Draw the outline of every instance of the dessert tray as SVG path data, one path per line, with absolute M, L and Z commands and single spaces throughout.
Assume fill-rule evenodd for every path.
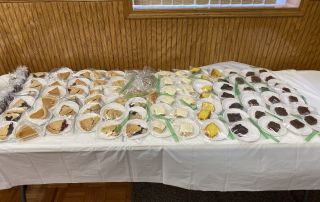
M 248 65 L 246 69 L 228 68 L 218 65 L 203 68 L 193 67 L 188 70 L 162 71 L 154 72 L 148 69 L 136 71 L 111 71 L 87 69 L 76 72 L 66 67 L 60 68 L 50 72 L 43 72 L 31 73 L 10 92 L 10 99 L 6 99 L 6 106 L 1 106 L 3 110 L 0 116 L 0 141 L 24 141 L 45 136 L 77 135 L 83 133 L 111 141 L 120 137 L 122 141 L 133 140 L 141 140 L 150 135 L 157 138 L 170 138 L 177 142 L 187 140 L 199 136 L 208 141 L 223 141 L 227 139 L 248 142 L 255 142 L 261 139 L 268 139 L 278 142 L 290 132 L 298 136 L 304 136 L 308 141 L 319 133 L 320 127 L 320 117 L 315 110 L 299 92 L 268 69 L 256 68 Z

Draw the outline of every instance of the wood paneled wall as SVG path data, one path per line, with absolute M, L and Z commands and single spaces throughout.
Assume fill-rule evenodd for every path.
M 111 69 L 116 68 L 140 68 L 146 65 L 156 68 L 165 69 L 204 65 L 228 60 L 232 60 L 275 69 L 293 68 L 302 69 L 315 69 L 320 68 L 320 1 L 309 1 L 305 16 L 301 17 L 265 17 L 251 18 L 247 17 L 231 18 L 196 18 L 174 19 L 126 19 L 123 8 L 123 2 L 119 0 L 108 1 L 72 2 L 40 2 L 34 1 L 26 3 L 0 3 L 0 74 L 11 71 L 18 65 L 25 64 L 33 71 L 47 71 L 58 66 L 69 66 L 75 69 L 90 67 Z

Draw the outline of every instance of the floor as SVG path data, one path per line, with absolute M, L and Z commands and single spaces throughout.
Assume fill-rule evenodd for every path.
M 132 185 L 129 183 L 89 183 L 87 184 L 63 184 L 41 185 L 29 185 L 27 189 L 27 202 L 101 202 L 131 202 L 131 195 Z M 0 191 L 0 202 L 20 202 L 20 191 L 19 187 L 15 187 L 10 189 Z

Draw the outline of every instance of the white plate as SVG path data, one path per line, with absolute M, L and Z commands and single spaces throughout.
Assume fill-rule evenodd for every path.
M 185 139 L 190 139 L 196 137 L 199 133 L 199 129 L 200 131 L 199 127 L 193 120 L 189 119 L 175 119 L 173 123 L 174 130 L 176 131 L 177 135 Z M 192 125 L 193 129 L 193 133 L 191 135 L 187 136 L 181 135 L 180 132 L 180 128 L 181 124 L 182 124 L 185 123 L 191 125 Z
M 147 136 L 149 133 L 150 132 L 148 126 L 147 122 L 143 121 L 145 120 L 137 119 L 131 119 L 133 120 L 129 120 L 125 125 L 122 130 L 121 134 L 122 134 L 126 137 L 131 140 L 142 138 Z M 129 138 L 126 132 L 126 129 L 128 125 L 129 124 L 134 124 L 139 125 L 148 130 L 146 131 L 148 132 L 146 132 L 142 134 L 137 135 L 130 137 Z
M 297 94 L 291 93 L 282 93 L 280 96 L 280 100 L 285 103 L 288 104 L 294 104 L 298 103 L 305 104 L 304 100 Z M 296 102 L 290 102 L 289 97 L 291 96 L 296 97 L 298 101 Z
M 170 114 L 173 110 L 171 106 L 167 104 L 163 103 L 159 103 L 151 105 L 150 110 L 152 115 L 156 115 L 155 111 L 155 107 L 160 107 L 164 109 L 165 111 L 165 115 L 162 116 L 166 116 L 166 117 L 170 115 Z
M 259 120 L 255 117 L 255 113 L 258 111 L 264 112 L 266 117 L 267 113 L 267 109 L 263 107 L 259 106 L 252 106 L 254 107 L 250 107 L 247 112 L 248 112 L 249 115 L 252 119 L 257 120 Z M 262 118 L 261 116 L 260 118 Z
M 211 82 L 206 80 L 200 79 L 196 79 L 195 81 L 194 79 L 193 86 L 193 87 L 196 92 L 200 94 L 203 92 L 202 87 L 207 86 L 211 86 L 211 87 L 213 86 Z
M 308 115 L 315 112 L 315 109 L 312 107 L 306 104 L 296 103 L 297 104 L 292 104 L 291 107 L 291 113 L 295 115 L 304 116 Z M 307 114 L 300 114 L 298 110 L 299 107 L 306 107 L 309 111 L 310 113 L 307 112 Z
M 211 140 L 217 141 L 226 139 L 228 134 L 228 130 L 225 126 L 220 120 L 216 119 L 210 119 L 203 121 L 203 123 L 201 125 L 201 133 L 206 139 Z M 218 126 L 219 130 L 218 134 L 215 137 L 211 138 L 206 135 L 205 136 L 204 130 L 207 125 L 211 123 L 213 123 Z
M 246 142 L 254 142 L 259 140 L 260 138 L 260 133 L 258 129 L 250 122 L 246 121 L 240 121 L 235 123 L 231 125 L 230 126 L 230 130 L 232 131 L 232 128 L 237 125 L 240 124 L 248 129 L 248 133 L 247 133 L 243 135 L 238 135 L 233 132 L 232 132 L 235 136 L 238 140 Z
M 314 117 L 317 121 L 317 123 L 313 125 L 311 125 L 307 122 L 305 120 L 307 116 L 304 117 L 304 120 L 307 125 L 317 131 L 320 131 L 320 116 L 316 114 L 310 114 L 310 116 Z
M 271 116 L 263 116 L 265 117 L 261 117 L 258 121 L 259 126 L 265 130 L 267 132 L 275 136 L 282 136 L 286 134 L 287 132 L 286 126 L 283 123 L 283 122 L 278 119 Z M 280 128 L 278 132 L 273 131 L 273 130 L 268 128 L 268 123 L 272 121 L 280 125 Z
M 297 135 L 306 136 L 308 136 L 313 131 L 311 127 L 308 127 L 310 126 L 306 124 L 303 120 L 298 120 L 304 124 L 304 127 L 303 127 L 299 129 L 296 128 L 290 124 L 290 122 L 298 118 L 293 117 L 289 117 L 284 120 L 284 121 L 287 128 L 293 133 Z
M 270 91 L 266 91 L 262 93 L 261 92 L 261 97 L 262 95 L 263 100 L 266 104 L 272 106 L 270 105 L 275 105 L 269 101 L 269 97 L 270 99 L 273 95 L 274 96 L 279 99 L 279 104 L 281 101 L 280 96 L 276 93 Z M 276 102 L 275 104 L 277 104 Z
M 240 114 L 241 118 L 242 119 L 238 121 L 234 121 L 237 122 L 241 121 L 248 118 L 249 118 L 249 116 L 245 111 L 238 109 L 228 109 L 230 110 L 225 110 L 223 114 L 224 120 L 228 122 L 229 123 L 234 123 L 232 122 L 230 122 L 227 115 L 230 114 Z
M 107 119 L 105 116 L 105 111 L 109 109 L 113 109 L 118 110 L 122 112 L 122 115 L 116 119 L 114 120 L 121 120 L 128 115 L 128 112 L 127 112 L 125 107 L 123 105 L 116 103 L 110 103 L 106 105 L 100 110 L 100 115 L 104 120 L 108 120 Z
M 270 111 L 276 116 L 282 119 L 289 116 L 290 114 L 290 108 L 289 108 L 283 104 L 281 103 L 277 103 L 279 104 L 275 104 L 270 107 Z M 280 115 L 274 110 L 278 107 L 280 107 L 285 109 L 288 115 Z

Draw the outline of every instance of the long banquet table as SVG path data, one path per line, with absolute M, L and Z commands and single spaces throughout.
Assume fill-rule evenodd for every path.
M 0 144 L 0 190 L 18 185 L 33 184 L 93 182 L 156 182 L 196 190 L 227 191 L 291 190 L 320 189 L 320 138 L 316 137 L 311 141 L 306 143 L 303 137 L 298 136 L 288 133 L 278 144 L 262 138 L 256 143 L 245 143 L 234 140 L 207 142 L 200 137 L 176 143 L 171 139 L 162 139 L 149 136 L 142 142 L 130 141 L 122 142 L 121 138 L 112 141 L 100 139 L 94 135 L 82 134 L 68 136 L 54 137 L 47 136 L 24 142 L 5 142 Z M 304 71 L 286 70 L 276 72 L 277 75 L 299 90 L 307 99 L 310 105 L 320 110 L 320 71 Z

